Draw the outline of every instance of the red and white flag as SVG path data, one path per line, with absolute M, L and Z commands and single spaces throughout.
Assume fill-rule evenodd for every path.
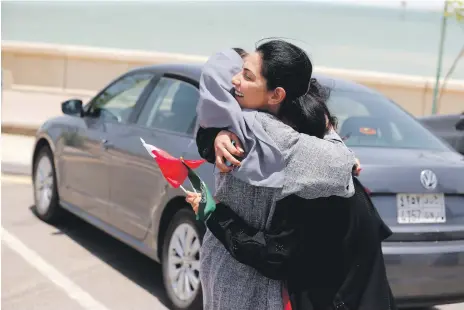
M 158 164 L 163 175 L 169 184 L 175 188 L 179 188 L 183 184 L 186 179 L 188 175 L 188 171 L 185 165 L 192 169 L 196 169 L 207 161 L 203 160 L 186 160 L 182 158 L 175 158 L 165 151 L 150 144 L 147 144 L 141 137 L 140 139 L 143 145 L 148 152 L 154 159 Z

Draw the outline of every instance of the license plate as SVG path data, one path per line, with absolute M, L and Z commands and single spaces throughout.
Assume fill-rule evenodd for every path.
M 446 215 L 444 194 L 397 194 L 397 217 L 398 223 L 403 224 L 435 223 L 442 223 L 446 222 Z

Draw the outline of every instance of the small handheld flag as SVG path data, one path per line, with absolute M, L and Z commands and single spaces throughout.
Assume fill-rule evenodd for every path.
M 163 175 L 167 181 L 172 187 L 177 188 L 181 188 L 185 193 L 185 189 L 182 186 L 183 182 L 187 179 L 188 172 L 185 166 L 195 169 L 202 165 L 206 160 L 183 160 L 174 157 L 165 151 L 150 144 L 147 144 L 141 137 L 140 139 L 143 145 L 148 152 L 154 159 L 158 164 Z
M 170 185 L 175 188 L 181 188 L 186 194 L 186 190 L 181 186 L 188 177 L 194 191 L 200 193 L 202 198 L 199 205 L 199 209 L 197 215 L 197 220 L 204 220 L 216 209 L 216 204 L 214 199 L 205 183 L 201 179 L 193 170 L 197 168 L 207 161 L 203 160 L 186 160 L 182 158 L 175 158 L 165 151 L 150 144 L 147 144 L 141 137 L 140 140 L 147 151 L 158 164 L 163 175 Z
M 196 218 L 203 221 L 207 219 L 210 214 L 215 211 L 216 207 L 215 199 L 213 197 L 210 191 L 207 186 L 204 182 L 195 172 L 195 171 L 185 164 L 185 166 L 188 171 L 188 177 L 191 184 L 195 192 L 201 193 L 201 199 L 200 201 Z

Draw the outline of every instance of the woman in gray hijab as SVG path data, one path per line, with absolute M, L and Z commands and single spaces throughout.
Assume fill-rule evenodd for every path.
M 243 61 L 233 49 L 213 55 L 204 66 L 200 86 L 200 101 L 197 109 L 200 125 L 205 128 L 215 127 L 224 128 L 236 134 L 242 143 L 245 155 L 239 166 L 230 173 L 216 175 L 216 199 L 227 205 L 251 226 L 264 231 L 269 228 L 277 201 L 293 193 L 306 199 L 334 196 L 349 197 L 354 193 L 352 171 L 355 161 L 354 155 L 346 147 L 333 129 L 322 140 L 294 130 L 289 124 L 303 128 L 309 117 L 304 104 L 309 100 L 321 100 L 321 86 L 311 77 L 312 65 L 306 53 L 292 44 L 277 39 L 261 45 Z M 208 230 L 204 237 L 200 258 L 201 262 L 200 273 L 203 289 L 204 309 L 279 309 L 283 309 L 282 282 L 265 277 L 252 268 L 235 260 Z

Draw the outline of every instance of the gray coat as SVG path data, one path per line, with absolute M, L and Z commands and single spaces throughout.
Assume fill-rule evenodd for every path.
M 323 140 L 303 134 L 297 132 L 274 117 L 266 113 L 256 112 L 256 120 L 275 143 L 283 155 L 285 165 L 284 172 L 285 180 L 282 188 L 262 187 L 254 186 L 241 180 L 229 173 L 216 175 L 216 196 L 219 201 L 225 203 L 252 226 L 259 229 L 265 229 L 269 227 L 276 203 L 280 199 L 291 194 L 296 194 L 304 198 L 311 199 L 336 195 L 344 197 L 353 196 L 354 189 L 351 173 L 354 162 L 354 155 L 344 144 L 336 133 L 332 131 Z M 249 266 L 240 263 L 230 256 L 223 246 L 208 230 L 204 238 L 200 258 L 201 262 L 200 275 L 203 288 L 204 310 L 248 309 L 253 310 L 283 310 L 283 304 L 281 295 L 282 289 L 282 283 L 265 277 Z

